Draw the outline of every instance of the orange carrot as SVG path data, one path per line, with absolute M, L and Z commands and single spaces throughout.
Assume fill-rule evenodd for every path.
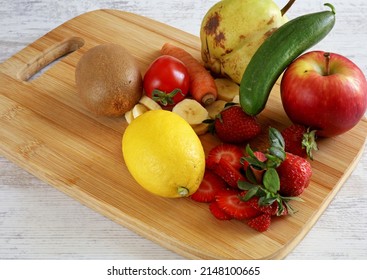
M 217 98 L 217 94 L 218 96 L 216 85 L 213 78 L 210 73 L 206 70 L 204 66 L 190 54 L 182 48 L 175 46 L 169 43 L 165 43 L 162 47 L 161 52 L 163 54 L 172 56 L 182 61 L 185 65 L 188 71 L 190 78 L 190 93 L 194 99 L 203 104 L 206 105 L 213 103 Z

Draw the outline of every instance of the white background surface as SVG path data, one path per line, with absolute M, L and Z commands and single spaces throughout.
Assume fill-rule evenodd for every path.
M 0 259 L 183 259 L 182 257 L 148 240 L 141 237 L 84 206 L 26 172 L 0 155 Z M 66 21 L 85 12 L 102 8 L 118 9 L 135 13 L 163 22 L 198 36 L 202 19 L 208 9 L 218 1 L 170 0 L 162 0 L 140 1 L 136 0 L 118 1 L 87 1 L 73 0 L 63 1 L 41 0 L 36 1 L 14 0 L 0 0 L 0 63 L 49 31 Z M 294 250 L 288 255 L 286 259 L 367 259 L 367 195 L 366 188 L 367 154 L 365 150 L 359 164 L 330 205 L 312 229 Z M 346 1 L 342 0 L 334 0 L 330 2 L 335 6 L 337 14 L 337 22 L 332 32 L 314 48 L 339 53 L 348 57 L 367 74 L 367 51 L 365 45 L 367 41 L 367 22 L 365 18 L 367 11 L 367 2 L 363 0 Z M 297 0 L 288 15 L 291 18 L 306 13 L 322 10 L 324 1 L 318 0 Z M 281 7 L 285 4 L 285 0 L 274 1 Z

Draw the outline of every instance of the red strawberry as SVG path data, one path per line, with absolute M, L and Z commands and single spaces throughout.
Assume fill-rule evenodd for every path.
M 309 184 L 312 175 L 312 171 L 310 163 L 306 159 L 290 153 L 286 153 L 286 157 L 284 161 L 277 167 L 277 171 L 279 176 L 280 182 L 280 188 L 279 193 L 283 196 L 290 197 L 295 196 L 299 196 Z
M 299 156 L 305 158 L 309 156 L 312 160 L 312 150 L 318 150 L 315 138 L 315 131 L 310 131 L 303 125 L 294 124 L 284 129 L 281 133 L 284 139 L 285 145 L 285 151 Z
M 266 156 L 263 152 L 259 151 L 255 151 L 254 153 L 258 160 L 262 162 L 265 162 L 267 160 Z
M 243 153 L 241 148 L 235 145 L 222 143 L 216 146 L 209 151 L 208 156 L 206 162 L 206 166 L 211 169 L 214 168 L 215 165 L 219 163 L 220 159 L 222 158 L 226 160 L 233 166 L 237 169 L 241 169 L 241 164 L 240 160 L 243 155 Z
M 227 194 L 222 194 L 217 196 L 216 201 L 220 209 L 221 209 L 226 213 L 232 217 L 239 220 L 252 218 L 257 216 L 257 215 L 261 214 L 261 212 L 252 207 L 248 202 L 241 201 L 238 193 L 232 193 L 228 192 Z
M 240 106 L 235 105 L 224 108 L 217 118 L 215 120 L 214 125 L 215 131 L 219 139 L 223 142 L 237 144 L 243 143 L 257 136 L 261 131 L 261 127 L 256 118 L 257 117 L 247 115 Z
M 237 182 L 240 180 L 246 180 L 244 176 L 241 174 L 239 170 L 234 167 L 226 160 L 222 158 L 221 158 L 218 164 L 215 166 L 214 171 L 217 175 L 221 177 L 229 186 L 233 188 L 237 188 Z
M 248 199 L 249 204 L 254 208 L 263 213 L 265 213 L 271 215 L 277 215 L 278 211 L 278 204 L 276 201 L 274 202 L 270 205 L 259 205 L 259 197 L 252 197 L 249 201 Z
M 209 206 L 210 211 L 213 215 L 215 217 L 220 220 L 229 220 L 233 218 L 231 217 L 233 216 L 229 215 L 221 209 L 216 201 L 212 202 L 211 202 Z
M 191 199 L 192 199 L 199 202 L 210 202 L 215 200 L 215 197 L 217 193 L 221 190 L 226 188 L 227 186 L 223 179 L 221 178 L 212 171 L 210 170 L 205 170 L 204 176 L 202 181 L 197 191 L 191 195 Z
M 264 232 L 265 231 L 270 227 L 271 221 L 271 215 L 264 213 L 263 214 L 256 217 L 248 221 L 247 224 L 252 228 L 260 232 Z

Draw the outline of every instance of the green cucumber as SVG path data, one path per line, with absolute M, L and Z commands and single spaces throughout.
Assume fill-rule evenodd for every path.
M 335 23 L 335 9 L 330 3 L 323 4 L 332 10 L 308 14 L 295 18 L 289 21 L 276 30 L 272 35 L 268 37 L 255 53 L 249 63 L 242 77 L 240 85 L 240 104 L 243 110 L 248 114 L 253 116 L 258 114 L 264 109 L 270 93 L 275 83 L 279 77 L 292 61 L 305 51 L 321 41 L 331 30 Z

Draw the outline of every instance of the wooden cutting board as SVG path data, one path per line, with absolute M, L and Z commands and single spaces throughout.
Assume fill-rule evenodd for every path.
M 137 15 L 115 10 L 97 10 L 77 17 L 61 25 L 1 64 L 0 69 L 0 150 L 1 154 L 41 179 L 93 209 L 122 225 L 188 258 L 199 259 L 279 259 L 285 257 L 307 233 L 328 205 L 351 172 L 362 153 L 367 135 L 367 121 L 363 120 L 352 130 L 340 137 L 319 140 L 319 149 L 312 164 L 313 175 L 311 184 L 302 196 L 305 201 L 293 204 L 298 211 L 294 216 L 274 218 L 270 229 L 264 233 L 258 233 L 239 221 L 218 221 L 210 214 L 207 204 L 197 203 L 189 199 L 166 199 L 150 195 L 136 183 L 127 170 L 121 154 L 121 137 L 127 125 L 123 117 L 114 119 L 95 117 L 84 108 L 76 94 L 74 75 L 76 63 L 88 49 L 102 43 L 112 42 L 123 45 L 136 57 L 143 75 L 150 62 L 158 56 L 161 46 L 167 41 L 183 47 L 200 60 L 200 43 L 199 38 L 168 26 Z M 262 122 L 280 129 L 289 123 L 281 105 L 278 83 L 273 90 L 267 106 L 260 117 Z M 218 142 L 212 135 L 200 137 L 206 152 Z M 47 64 L 56 60 L 47 70 L 29 79 Z

